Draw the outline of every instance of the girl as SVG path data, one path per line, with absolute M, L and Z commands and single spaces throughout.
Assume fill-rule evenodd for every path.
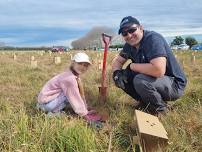
M 102 118 L 97 114 L 96 114 L 95 110 L 88 111 L 83 89 L 80 83 L 80 79 L 79 76 L 87 71 L 91 63 L 87 54 L 83 53 L 77 53 L 73 58 L 71 63 L 70 68 L 62 73 L 55 76 L 46 83 L 43 87 L 38 96 L 38 102 L 37 107 L 46 112 L 57 114 L 61 112 L 68 104 L 70 104 L 74 111 L 74 112 L 88 121 L 98 121 Z

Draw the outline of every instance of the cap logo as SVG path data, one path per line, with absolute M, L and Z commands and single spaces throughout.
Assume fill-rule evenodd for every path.
M 122 21 L 120 25 L 121 26 L 126 23 L 130 21 L 127 19 L 126 19 Z

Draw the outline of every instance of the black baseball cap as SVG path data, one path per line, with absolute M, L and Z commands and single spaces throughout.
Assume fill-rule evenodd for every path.
M 139 21 L 135 18 L 131 16 L 126 16 L 128 17 L 124 17 L 121 22 L 120 24 L 120 28 L 119 29 L 118 34 L 120 34 L 124 28 L 128 28 L 134 24 L 140 25 Z

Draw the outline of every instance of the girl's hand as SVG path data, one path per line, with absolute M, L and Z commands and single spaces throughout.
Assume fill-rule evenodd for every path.
M 94 109 L 92 109 L 88 111 L 88 114 L 96 114 L 98 112 Z

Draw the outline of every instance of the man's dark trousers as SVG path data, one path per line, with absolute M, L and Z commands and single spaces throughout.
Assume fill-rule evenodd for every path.
M 128 79 L 128 83 L 125 84 L 125 89 L 123 89 L 124 91 L 136 100 L 141 102 L 143 105 L 148 106 L 153 110 L 156 111 L 165 111 L 167 106 L 166 101 L 173 101 L 179 98 L 183 94 L 183 90 L 179 90 L 175 81 L 173 77 L 165 76 L 158 78 L 157 78 L 143 74 L 135 73 L 130 70 L 127 67 L 126 71 Z

